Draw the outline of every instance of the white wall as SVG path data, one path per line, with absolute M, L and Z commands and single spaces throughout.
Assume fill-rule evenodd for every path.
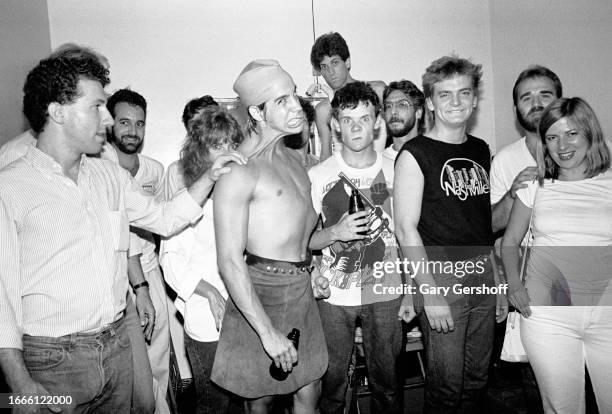
M 301 94 L 313 80 L 309 60 L 310 49 L 313 44 L 310 0 L 277 0 L 237 1 L 186 0 L 172 2 L 161 0 L 106 0 L 102 2 L 85 2 L 81 0 L 48 0 L 49 16 L 52 48 L 69 41 L 91 45 L 110 59 L 112 83 L 108 91 L 127 86 L 142 93 L 150 104 L 144 152 L 167 164 L 176 158 L 184 132 L 180 120 L 181 110 L 188 99 L 205 94 L 221 97 L 233 97 L 232 84 L 238 74 L 251 59 L 264 57 L 277 59 L 293 76 Z M 346 39 L 351 50 L 352 74 L 356 79 L 389 81 L 407 78 L 419 85 L 423 70 L 433 59 L 454 51 L 483 65 L 484 75 L 477 121 L 472 132 L 490 141 L 493 151 L 495 126 L 489 4 L 487 0 L 388 0 L 384 2 L 357 0 L 314 1 L 317 36 L 331 30 L 339 31 Z
M 581 96 L 592 105 L 608 138 L 612 138 L 612 118 L 609 114 L 612 103 L 612 88 L 609 83 L 612 72 L 612 2 L 608 0 L 577 1 L 573 0 L 490 0 L 493 54 L 494 82 L 494 94 L 496 98 L 496 109 L 495 118 L 497 134 L 497 147 L 501 148 L 519 137 L 521 133 L 516 125 L 512 104 L 512 88 L 519 73 L 530 64 L 543 64 L 558 74 L 563 84 L 565 96 Z
M 27 129 L 25 118 L 22 113 L 22 88 L 27 74 L 35 63 L 50 52 L 49 26 L 46 0 L 1 0 L 0 6 L 0 145 Z

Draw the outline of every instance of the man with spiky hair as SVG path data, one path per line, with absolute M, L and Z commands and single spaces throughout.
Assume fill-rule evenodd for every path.
M 355 81 L 350 73 L 351 67 L 350 53 L 345 39 L 338 32 L 332 32 L 319 36 L 312 47 L 310 58 L 312 66 L 316 73 L 321 74 L 333 92 L 328 100 L 321 101 L 315 108 L 316 113 L 315 120 L 321 144 L 320 160 L 323 161 L 332 155 L 332 147 L 339 148 L 342 143 L 335 135 L 330 125 L 331 121 L 331 101 L 335 92 L 344 86 Z M 375 134 L 374 148 L 381 153 L 386 146 L 386 132 L 384 122 Z M 382 95 L 385 85 L 383 81 L 371 81 L 367 82 L 375 91 L 380 101 L 382 101 Z
M 167 203 L 156 203 L 153 198 L 142 193 L 127 171 L 108 161 L 86 156 L 99 153 L 106 139 L 106 128 L 114 124 L 106 106 L 105 86 L 109 83 L 108 72 L 94 56 L 50 57 L 42 61 L 28 74 L 24 87 L 24 112 L 37 138 L 36 145 L 28 148 L 26 154 L 0 171 L 0 290 L 0 332 L 0 366 L 12 392 L 19 395 L 44 396 L 65 396 L 70 398 L 47 401 L 47 407 L 55 412 L 129 412 L 132 400 L 132 354 L 124 316 L 128 286 L 127 257 L 130 224 L 165 235 L 172 234 L 202 216 L 201 206 L 219 176 L 229 171 L 225 164 L 230 160 L 245 163 L 244 157 L 228 155 L 218 161 L 190 188 Z M 26 411 L 39 406 L 21 407 Z
M 396 234 L 404 256 L 413 263 L 422 262 L 428 265 L 414 271 L 414 278 L 419 288 L 414 300 L 423 333 L 427 362 L 424 413 L 481 412 L 492 348 L 497 306 L 497 320 L 503 320 L 507 311 L 506 295 L 463 293 L 462 287 L 491 286 L 495 283 L 490 257 L 493 241 L 491 218 L 489 181 L 490 153 L 486 142 L 469 134 L 466 127 L 478 103 L 478 90 L 482 74 L 480 65 L 454 55 L 442 57 L 432 62 L 423 75 L 423 88 L 427 109 L 433 115 L 433 126 L 427 132 L 408 141 L 403 147 L 396 161 L 394 210 L 401 213 L 396 215 Z M 469 266 L 471 272 L 463 272 Z M 444 263 L 444 268 L 435 264 Z

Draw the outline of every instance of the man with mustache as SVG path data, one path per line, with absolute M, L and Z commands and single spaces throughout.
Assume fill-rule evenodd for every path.
M 562 83 L 556 74 L 544 66 L 534 65 L 521 72 L 516 80 L 513 90 L 514 109 L 518 121 L 525 132 L 525 136 L 519 140 L 505 147 L 497 153 L 492 162 L 490 176 L 493 232 L 498 232 L 504 230 L 507 224 L 517 189 L 527 187 L 526 181 L 532 180 L 537 176 L 536 161 L 536 145 L 539 139 L 537 128 L 542 113 L 547 106 L 562 95 Z
M 424 113 L 423 108 L 425 100 L 423 93 L 411 81 L 405 80 L 391 82 L 385 89 L 383 93 L 383 114 L 387 129 L 387 133 L 393 139 L 393 143 L 384 150 L 383 156 L 394 161 L 397 156 L 399 151 L 405 143 L 419 134 L 424 132 Z
M 133 290 L 133 297 L 138 305 L 139 294 L 146 294 L 147 289 L 154 307 L 154 315 L 145 320 L 145 337 L 148 341 L 147 352 L 153 376 L 153 386 L 155 397 L 156 412 L 169 412 L 166 401 L 169 375 L 170 341 L 169 321 L 164 281 L 159 265 L 153 233 L 132 226 L 130 233 L 130 255 L 137 253 L 132 251 L 135 245 L 141 247 L 140 262 L 146 285 Z M 163 165 L 157 161 L 139 153 L 144 141 L 147 103 L 144 97 L 138 93 L 129 89 L 120 89 L 108 98 L 107 107 L 115 123 L 107 132 L 113 150 L 106 151 L 101 157 L 115 162 L 128 171 L 140 185 L 143 192 L 153 196 L 157 193 L 163 178 Z M 130 268 L 138 267 L 138 259 L 134 265 L 131 257 Z

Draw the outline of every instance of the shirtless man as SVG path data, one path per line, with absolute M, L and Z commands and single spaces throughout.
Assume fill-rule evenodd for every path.
M 338 32 L 331 32 L 318 37 L 311 50 L 310 60 L 315 72 L 321 74 L 334 93 L 347 84 L 355 81 L 350 74 L 351 65 L 349 49 L 343 37 Z M 315 121 L 321 144 L 321 151 L 319 157 L 321 162 L 332 155 L 332 143 L 338 147 L 343 143 L 333 135 L 331 127 L 332 110 L 331 105 L 333 94 L 328 99 L 319 102 L 315 108 Z M 374 147 L 377 152 L 382 152 L 386 145 L 387 136 L 385 126 L 383 122 L 375 138 Z M 366 82 L 377 94 L 380 102 L 383 101 L 383 92 L 386 85 L 381 81 Z
M 239 151 L 250 157 L 247 168 L 235 166 L 225 178 L 217 183 L 214 195 L 214 213 L 218 266 L 231 298 L 227 304 L 212 375 L 212 380 L 225 389 L 248 399 L 247 404 L 249 413 L 267 413 L 276 395 L 293 393 L 294 413 L 315 413 L 320 390 L 319 380 L 327 368 L 328 357 L 320 319 L 310 283 L 310 257 L 307 246 L 317 219 L 310 196 L 310 182 L 297 154 L 285 146 L 282 137 L 302 131 L 303 115 L 292 78 L 274 60 L 256 60 L 246 66 L 234 84 L 234 89 L 249 112 L 249 134 Z M 268 371 L 271 363 L 291 373 L 284 381 L 275 380 Z M 294 327 L 300 330 L 299 354 L 287 336 Z

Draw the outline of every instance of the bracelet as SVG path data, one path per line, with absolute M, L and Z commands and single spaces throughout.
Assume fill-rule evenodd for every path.
M 149 287 L 149 285 L 148 281 L 144 281 L 142 282 L 137 284 L 133 286 L 133 290 L 135 291 L 140 288 L 143 287 Z

